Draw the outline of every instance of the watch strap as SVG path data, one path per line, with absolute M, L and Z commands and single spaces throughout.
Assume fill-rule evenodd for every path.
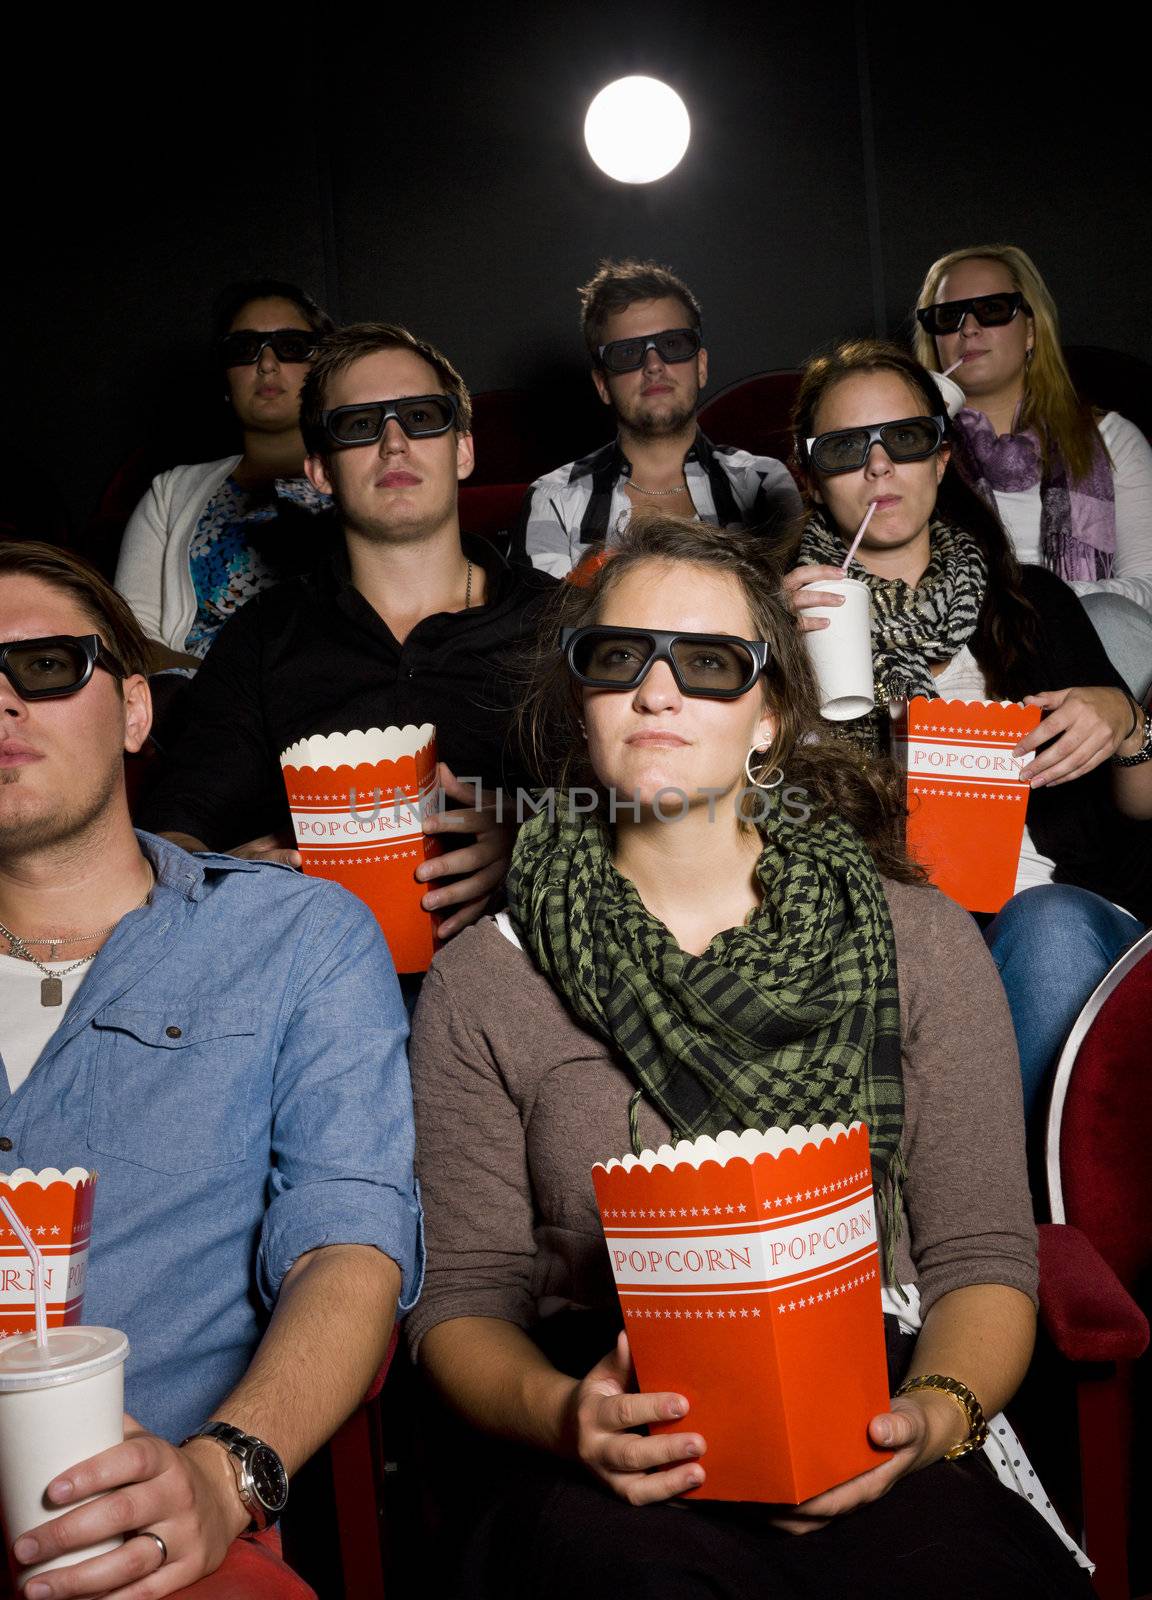
M 1133 755 L 1125 757 L 1118 755 L 1112 757 L 1113 764 L 1123 768 L 1135 767 L 1152 760 L 1152 713 L 1145 709 L 1141 713 L 1143 718 L 1144 730 L 1142 742 L 1139 748 Z
M 253 1519 L 247 1532 L 262 1532 L 278 1518 L 281 1508 L 274 1509 L 265 1504 L 256 1491 L 248 1464 L 251 1455 L 257 1449 L 267 1450 L 279 1460 L 277 1453 L 262 1440 L 222 1421 L 212 1421 L 195 1430 L 182 1441 L 182 1447 L 195 1439 L 206 1438 L 221 1444 L 228 1453 L 234 1471 L 239 1497 Z

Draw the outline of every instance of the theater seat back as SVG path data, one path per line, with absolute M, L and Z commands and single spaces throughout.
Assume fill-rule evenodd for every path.
M 797 370 L 783 369 L 753 375 L 729 386 L 714 396 L 701 407 L 698 418 L 701 429 L 717 446 L 733 446 L 755 455 L 770 456 L 791 463 L 793 444 L 789 423 L 790 413 L 799 388 L 800 374 Z
M 1048 1185 L 1053 1222 L 1070 1224 L 1085 1233 L 1128 1290 L 1144 1301 L 1152 1272 L 1152 1162 L 1149 1158 L 1149 1135 L 1152 1128 L 1152 936 L 1149 932 L 1118 960 L 1086 1004 L 1057 1063 L 1050 1104 L 1047 1143 Z

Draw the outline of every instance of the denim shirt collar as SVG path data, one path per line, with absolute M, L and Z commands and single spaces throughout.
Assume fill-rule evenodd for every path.
M 84 981 L 75 992 L 55 1033 L 49 1040 L 36 1065 L 37 1071 L 84 1030 L 101 1010 L 130 991 L 165 954 L 169 936 L 180 931 L 207 890 L 209 876 L 221 872 L 259 872 L 260 864 L 224 855 L 190 853 L 160 837 L 136 829 L 141 849 L 153 868 L 157 879 L 148 903 L 122 916 L 94 961 Z M 29 1079 L 15 1091 L 19 1098 Z
M 201 899 L 205 891 L 205 880 L 208 873 L 233 871 L 250 872 L 260 870 L 260 864 L 230 855 L 204 852 L 193 855 L 159 836 L 137 829 L 136 835 L 142 851 L 155 872 L 156 886 L 151 897 L 152 907 L 166 899 L 169 890 L 192 902 Z

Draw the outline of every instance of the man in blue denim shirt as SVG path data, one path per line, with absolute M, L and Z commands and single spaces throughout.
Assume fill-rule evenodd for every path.
M 365 1392 L 385 1352 L 396 1312 L 414 1303 L 422 1269 L 404 1009 L 386 946 L 368 910 L 339 887 L 274 865 L 188 852 L 130 826 L 122 754 L 141 748 L 150 724 L 143 637 L 121 599 L 66 553 L 35 545 L 0 545 L 0 1056 L 0 1166 L 86 1166 L 100 1171 L 84 1318 L 128 1333 L 126 1442 L 55 1480 L 47 1496 L 57 1506 L 99 1497 L 16 1540 L 16 1560 L 33 1564 L 124 1533 L 119 1550 L 29 1580 L 26 1600 L 115 1590 L 151 1574 L 149 1594 L 169 1594 L 219 1567 L 237 1535 L 275 1519 L 280 1466 L 289 1474 L 328 1438 Z M 212 1421 L 232 1431 L 185 1438 Z

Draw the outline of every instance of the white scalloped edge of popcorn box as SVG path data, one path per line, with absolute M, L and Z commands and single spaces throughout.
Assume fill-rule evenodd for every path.
M 966 708 L 972 706 L 981 706 L 987 708 L 998 707 L 1002 709 L 1022 707 L 1022 703 L 1010 700 L 982 699 L 964 699 L 937 697 L 931 697 L 916 695 L 908 704 L 919 703 L 926 706 L 935 703 L 945 704 L 949 707 Z
M 794 1125 L 786 1131 L 777 1127 L 765 1130 L 745 1129 L 738 1133 L 728 1129 L 715 1136 L 702 1136 L 693 1141 L 681 1140 L 674 1146 L 668 1145 L 596 1164 L 597 1169 L 608 1171 L 620 1167 L 629 1172 L 640 1165 L 650 1171 L 658 1166 L 671 1170 L 683 1166 L 701 1167 L 708 1160 L 724 1166 L 730 1159 L 741 1158 L 750 1163 L 763 1153 L 778 1158 L 786 1149 L 798 1152 L 810 1146 L 817 1146 L 854 1132 L 863 1125 L 858 1119 L 847 1125 L 838 1122 L 828 1127 L 818 1124 L 810 1128 Z
M 280 753 L 281 767 L 321 769 L 361 765 L 413 757 L 434 738 L 435 728 L 431 722 L 418 725 L 411 724 L 310 736 L 297 741 Z
M 54 1183 L 63 1181 L 75 1188 L 83 1182 L 97 1177 L 96 1170 L 73 1167 L 64 1172 L 54 1167 L 49 1167 L 36 1172 L 27 1168 L 19 1168 L 11 1173 L 0 1172 L 0 1182 L 12 1188 L 16 1188 L 28 1182 L 36 1182 L 43 1190 Z

